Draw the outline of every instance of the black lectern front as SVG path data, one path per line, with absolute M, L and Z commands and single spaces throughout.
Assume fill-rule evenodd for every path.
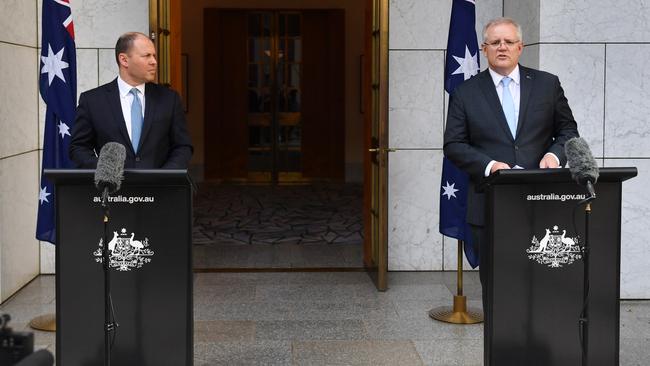
M 583 304 L 583 273 L 582 250 L 585 238 L 585 204 L 578 207 L 578 202 L 586 197 L 586 190 L 572 180 L 568 169 L 520 170 L 500 170 L 486 181 L 482 188 L 487 192 L 487 229 L 490 242 L 488 256 L 488 293 L 485 314 L 485 365 L 506 365 L 573 366 L 581 364 L 582 356 L 578 322 Z M 588 365 L 618 365 L 619 345 L 619 296 L 622 181 L 637 175 L 636 168 L 602 168 L 596 188 L 597 199 L 591 203 L 589 240 L 590 256 L 590 279 L 588 345 Z
M 185 170 L 138 170 L 125 172 L 121 190 L 110 198 L 110 214 L 108 247 L 111 257 L 111 291 L 117 328 L 111 354 L 111 365 L 193 365 L 193 331 L 191 249 L 191 220 L 192 214 L 191 185 Z M 94 186 L 94 170 L 46 170 L 44 175 L 55 184 L 57 208 L 56 283 L 56 364 L 61 365 L 102 365 L 104 357 L 104 299 L 101 254 L 103 231 L 101 196 Z

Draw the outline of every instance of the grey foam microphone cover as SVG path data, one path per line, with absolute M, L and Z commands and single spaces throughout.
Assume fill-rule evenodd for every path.
M 124 163 L 126 155 L 126 150 L 124 146 L 116 142 L 108 142 L 101 149 L 98 160 L 94 178 L 96 187 L 101 191 L 108 187 L 109 193 L 113 193 L 120 189 L 121 184 L 123 177 Z
M 599 174 L 599 169 L 597 164 L 586 141 L 580 137 L 575 137 L 565 142 L 565 152 L 569 166 L 570 171 L 573 179 L 579 183 L 584 185 L 588 181 L 596 184 Z

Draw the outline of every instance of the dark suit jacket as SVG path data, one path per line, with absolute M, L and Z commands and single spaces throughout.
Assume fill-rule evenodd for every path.
M 76 114 L 69 151 L 70 157 L 77 167 L 92 169 L 96 167 L 97 157 L 103 145 L 109 142 L 117 142 L 124 145 L 126 149 L 125 168 L 149 169 L 153 168 L 176 169 L 187 169 L 193 150 L 187 130 L 185 118 L 180 98 L 174 90 L 152 83 L 145 84 L 145 113 L 142 132 L 137 155 L 134 150 L 128 134 L 122 111 L 117 78 L 109 83 L 81 94 Z
M 559 158 L 561 166 L 567 164 L 563 146 L 568 139 L 578 136 L 577 126 L 558 78 L 554 75 L 520 66 L 520 105 L 516 139 L 512 137 L 493 82 L 488 70 L 482 72 L 458 86 L 450 97 L 444 140 L 444 153 L 455 165 L 469 174 L 471 181 L 468 197 L 468 223 L 476 225 L 484 225 L 484 195 L 476 192 L 473 188 L 483 179 L 485 170 L 490 161 L 494 160 L 508 163 L 511 167 L 518 165 L 524 168 L 539 168 L 539 162 L 547 152 L 552 152 Z

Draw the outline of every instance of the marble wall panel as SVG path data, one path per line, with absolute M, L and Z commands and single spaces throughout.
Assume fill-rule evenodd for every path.
M 32 279 L 39 273 L 39 244 L 35 238 L 36 218 L 38 199 L 38 160 L 38 151 L 33 151 L 0 160 L 0 279 L 1 283 L 0 302 L 5 300 Z
M 483 41 L 483 27 L 491 20 L 498 17 L 501 17 L 503 13 L 503 0 L 482 0 L 476 4 L 476 22 L 475 26 L 479 48 L 479 50 Z M 488 65 L 487 60 L 482 51 L 478 53 L 480 56 L 479 65 L 481 70 L 487 69 Z
M 89 90 L 98 86 L 99 74 L 99 66 L 98 49 L 77 49 L 77 99 L 82 92 Z
M 401 150 L 390 154 L 389 167 L 389 206 L 388 233 L 389 237 L 388 250 L 388 264 L 389 270 L 397 271 L 424 270 L 442 270 L 442 237 L 438 230 L 439 186 L 442 161 L 442 150 Z
M 539 68 L 558 76 L 578 125 L 580 135 L 586 139 L 593 152 L 594 156 L 600 157 L 604 156 L 604 121 L 605 59 L 605 45 L 599 44 L 541 44 L 540 49 Z
M 449 20 L 451 9 L 451 1 L 445 0 L 390 0 L 389 19 L 390 28 L 389 37 L 389 49 L 446 49 L 447 38 L 449 26 Z
M 519 62 L 521 65 L 532 68 L 539 69 L 540 45 L 537 44 L 525 46 L 520 57 Z
M 457 271 L 458 255 L 458 243 L 457 239 L 448 237 L 444 237 L 443 242 L 444 254 L 443 252 L 444 259 L 443 266 L 443 270 L 448 271 Z M 472 269 L 464 254 L 463 255 L 463 271 L 478 271 L 478 266 L 476 269 Z
M 107 83 L 111 81 L 117 77 L 118 73 L 118 66 L 116 62 L 115 56 L 115 52 L 113 48 L 109 49 L 99 49 L 98 63 L 99 73 L 99 80 L 98 85 L 102 85 Z
M 82 48 L 113 48 L 119 36 L 125 32 L 136 31 L 148 34 L 149 26 L 149 2 L 141 0 L 76 0 L 71 3 L 75 27 L 76 46 Z
M 648 250 L 647 237 L 650 232 L 650 192 L 647 188 L 650 177 L 650 159 L 605 159 L 605 166 L 610 167 L 636 166 L 638 170 L 638 176 L 623 183 L 623 188 L 621 254 L 621 299 L 650 299 L 650 258 L 647 254 Z
M 650 79 L 650 70 L 647 66 L 647 61 L 650 57 L 650 44 L 641 45 L 637 44 L 607 44 L 606 49 L 606 78 L 605 101 L 605 157 L 650 157 L 650 146 L 648 142 L 650 138 L 650 104 L 648 100 L 650 96 L 650 87 L 648 83 Z
M 40 274 L 55 274 L 56 269 L 55 264 L 55 246 L 48 242 L 40 242 Z
M 495 18 L 503 16 L 504 7 L 503 6 L 504 3 L 503 0 L 480 0 L 476 2 L 476 32 L 479 45 L 483 42 L 483 34 L 482 36 L 483 27 L 491 20 Z
M 0 13 L 5 21 L 0 21 L 0 42 L 7 42 L 34 47 L 36 46 L 37 28 L 37 21 L 36 2 L 32 1 L 18 0 L 4 0 L 0 2 Z
M 542 20 L 540 28 L 540 41 L 545 42 L 650 42 L 650 7 L 645 0 L 622 1 L 600 0 L 572 0 L 570 1 L 541 1 L 540 16 Z
M 391 147 L 408 148 L 442 148 L 443 119 L 444 69 L 443 51 L 390 51 L 389 90 L 389 135 Z
M 0 82 L 2 86 L 0 90 L 0 128 L 2 132 L 0 139 L 0 157 L 17 154 L 36 149 L 38 136 L 37 85 L 37 48 L 0 43 Z
M 523 40 L 525 44 L 535 44 L 540 42 L 540 0 L 504 0 L 504 15 L 513 19 L 521 25 L 522 29 Z

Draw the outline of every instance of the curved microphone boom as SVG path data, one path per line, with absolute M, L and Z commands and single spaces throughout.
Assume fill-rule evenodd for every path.
M 596 183 L 599 176 L 599 168 L 586 141 L 580 137 L 576 137 L 569 140 L 565 143 L 565 152 L 572 177 L 578 184 L 586 186 L 592 200 L 596 197 L 593 185 Z
M 95 185 L 100 192 L 102 192 L 102 201 L 104 202 L 109 193 L 113 193 L 119 190 L 123 179 L 124 163 L 126 155 L 126 150 L 123 145 L 115 142 L 109 142 L 104 145 L 101 150 L 99 155 L 94 177 Z

